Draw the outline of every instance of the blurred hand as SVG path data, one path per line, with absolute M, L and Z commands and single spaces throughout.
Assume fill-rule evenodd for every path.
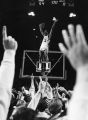
M 39 91 L 43 94 L 45 89 L 46 83 L 44 80 L 43 82 L 41 76 L 39 76 L 40 80 L 39 85 Z
M 3 45 L 5 50 L 16 50 L 18 45 L 17 44 L 17 43 L 14 38 L 10 37 L 12 36 L 7 36 L 7 31 L 6 26 L 3 26 L 2 35 L 3 33 Z
M 55 19 L 54 22 L 58 22 L 58 19 Z
M 34 76 L 32 72 L 31 79 L 34 79 Z
M 66 47 L 61 43 L 59 43 L 59 47 L 62 52 L 66 55 L 74 69 L 76 69 L 76 70 L 80 68 L 81 67 L 82 67 L 87 64 L 88 64 L 88 46 L 86 42 L 85 36 L 84 35 L 83 30 L 81 25 L 77 25 L 76 28 L 76 32 L 74 31 L 74 27 L 71 23 L 69 26 L 68 24 L 68 32 L 66 30 L 62 30 L 62 34 L 64 39 L 64 41 L 66 45 Z M 67 33 L 69 32 L 69 34 Z
M 57 89 L 67 94 L 68 92 L 64 87 L 60 87 Z
M 39 24 L 40 29 L 41 28 L 44 28 L 45 24 L 46 23 L 43 23 Z
M 46 84 L 44 94 L 46 94 L 46 96 L 48 99 L 52 99 L 53 97 L 52 88 L 48 82 L 46 82 Z
M 57 17 L 53 17 L 53 21 L 56 22 L 59 20 L 55 18 Z

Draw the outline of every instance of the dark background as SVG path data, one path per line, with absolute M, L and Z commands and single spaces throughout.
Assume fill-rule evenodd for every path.
M 23 51 L 28 49 L 29 50 L 38 50 L 42 39 L 42 37 L 39 31 L 38 25 L 43 22 L 47 23 L 46 24 L 46 27 L 48 30 L 49 31 L 53 23 L 52 18 L 54 16 L 58 19 L 58 23 L 57 23 L 53 32 L 53 33 L 50 45 L 50 50 L 55 51 L 59 51 L 58 44 L 58 42 L 63 42 L 63 39 L 61 34 L 61 30 L 65 28 L 66 29 L 68 24 L 71 23 L 72 23 L 75 25 L 79 23 L 80 24 L 83 26 L 85 33 L 87 39 L 88 23 L 88 17 L 87 10 L 88 12 L 87 0 L 83 1 L 84 0 L 74 0 L 74 7 L 69 6 L 55 5 L 51 5 L 47 4 L 44 6 L 40 6 L 36 4 L 36 6 L 34 7 L 29 6 L 30 0 L 0 0 L 0 60 L 2 60 L 3 55 L 2 36 L 2 26 L 5 25 L 7 26 L 8 35 L 10 35 L 14 37 L 17 41 L 19 46 L 17 51 L 16 58 L 16 69 L 14 83 L 13 87 L 18 90 L 19 90 L 21 86 L 25 86 L 29 87 L 30 85 L 30 78 L 23 78 L 19 77 L 20 75 L 20 70 L 22 66 Z M 57 82 L 62 86 L 63 86 L 67 89 L 72 89 L 75 82 L 75 72 L 69 63 L 67 59 L 66 58 L 65 64 L 66 76 L 65 80 L 59 80 L 61 79 L 55 80 L 49 80 L 51 86 L 55 86 Z M 35 17 L 29 16 L 28 17 L 28 12 L 33 9 L 36 15 Z M 77 16 L 74 18 L 70 18 L 68 17 L 70 12 L 75 12 Z M 33 31 L 33 29 L 34 28 L 37 30 Z M 30 70 L 31 72 L 31 67 Z M 37 35 L 37 39 L 36 37 Z

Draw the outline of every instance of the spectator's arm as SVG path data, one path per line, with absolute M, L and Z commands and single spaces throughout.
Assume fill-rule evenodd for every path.
M 14 76 L 15 66 L 15 53 L 17 48 L 17 44 L 16 42 L 12 37 L 8 36 L 7 37 L 6 28 L 4 25 L 3 30 L 3 45 L 5 50 L 2 62 L 1 61 L 0 72 L 0 120 L 6 120 L 10 104 L 11 96 L 11 91 L 13 83 Z
M 31 78 L 31 85 L 29 89 L 29 95 L 30 93 L 32 98 L 33 98 L 35 94 L 35 88 L 34 81 L 34 77 L 32 73 Z
M 33 110 L 37 110 L 36 109 L 41 97 L 41 92 L 38 91 L 35 95 L 34 98 L 33 97 L 28 106 L 28 108 L 29 108 Z
M 38 78 L 40 78 L 39 89 L 37 93 L 35 95 L 30 102 L 28 106 L 28 108 L 30 108 L 34 110 L 36 110 L 38 104 L 40 100 L 42 93 L 44 90 L 43 91 L 44 87 L 43 82 L 41 77 Z
M 39 89 L 37 93 L 35 94 L 34 99 L 33 97 L 30 103 L 29 102 L 28 108 L 30 108 L 34 110 L 36 110 L 36 109 L 41 97 L 43 97 L 44 91 L 45 91 L 46 83 L 45 81 L 42 81 L 42 77 L 40 75 L 39 77 L 40 80 L 39 85 Z
M 69 104 L 68 111 L 68 119 L 71 120 L 88 120 L 88 113 L 87 115 L 88 111 L 88 45 L 87 45 L 85 37 L 81 26 L 79 25 L 76 26 L 76 35 L 74 31 L 74 27 L 73 25 L 69 25 L 68 28 L 69 32 L 69 36 L 66 30 L 63 30 L 62 32 L 64 40 L 66 44 L 67 48 L 61 43 L 59 45 L 61 51 L 66 55 L 74 69 L 75 69 L 77 74 L 76 79 L 76 85 L 75 83 L 73 94 Z

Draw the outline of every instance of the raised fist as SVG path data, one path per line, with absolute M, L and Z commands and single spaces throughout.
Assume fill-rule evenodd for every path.
M 18 45 L 14 38 L 10 37 L 12 36 L 7 36 L 7 31 L 6 26 L 3 26 L 2 34 L 3 36 L 3 45 L 5 50 L 17 50 L 17 47 Z

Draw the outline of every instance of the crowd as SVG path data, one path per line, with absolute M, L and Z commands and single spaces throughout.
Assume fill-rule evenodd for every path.
M 22 101 L 24 101 L 20 107 L 19 103 L 17 103 L 17 105 L 12 114 L 12 117 L 9 119 L 18 120 L 88 120 L 88 91 L 88 47 L 87 42 L 84 35 L 83 30 L 81 25 L 76 25 L 76 31 L 72 24 L 68 25 L 68 31 L 66 30 L 62 30 L 62 34 L 64 39 L 65 45 L 63 43 L 59 43 L 59 47 L 61 51 L 65 54 L 72 66 L 76 71 L 76 82 L 72 93 L 63 88 L 58 85 L 54 88 L 53 89 L 47 80 L 47 76 L 45 76 L 45 80 L 42 80 L 42 78 L 40 75 L 40 81 L 38 85 L 38 89 L 36 93 L 34 88 L 33 81 L 33 76 L 32 79 L 31 86 L 29 90 L 27 92 L 23 86 L 22 91 L 22 96 L 20 97 Z M 10 37 L 12 36 L 7 36 L 7 32 L 6 27 L 5 25 L 3 28 L 3 39 L 4 53 L 0 68 L 0 119 L 2 120 L 6 120 L 10 104 L 11 98 L 12 93 L 11 95 L 12 88 L 15 72 L 15 56 L 18 45 L 14 38 Z M 28 101 L 25 100 L 25 94 L 31 95 L 30 96 Z M 61 95 L 60 93 L 59 91 L 61 91 Z M 20 101 L 19 97 L 18 98 Z
M 11 116 L 10 119 L 13 119 L 19 111 L 21 112 L 22 107 L 30 108 L 35 111 L 36 111 L 36 117 L 47 118 L 47 117 L 49 118 L 53 116 L 56 116 L 58 113 L 58 116 L 62 116 L 66 114 L 67 108 L 68 103 L 70 98 L 71 98 L 72 91 L 68 91 L 63 87 L 59 86 L 57 82 L 57 84 L 56 87 L 52 88 L 48 82 L 47 80 L 47 76 L 45 76 L 45 80 L 42 80 L 42 77 L 38 77 L 40 78 L 39 86 L 38 84 L 38 89 L 39 90 L 35 91 L 34 78 L 32 75 L 31 84 L 31 85 L 29 89 L 30 90 L 25 89 L 25 87 L 22 87 L 22 91 L 19 91 L 17 97 L 16 96 L 17 101 Z

